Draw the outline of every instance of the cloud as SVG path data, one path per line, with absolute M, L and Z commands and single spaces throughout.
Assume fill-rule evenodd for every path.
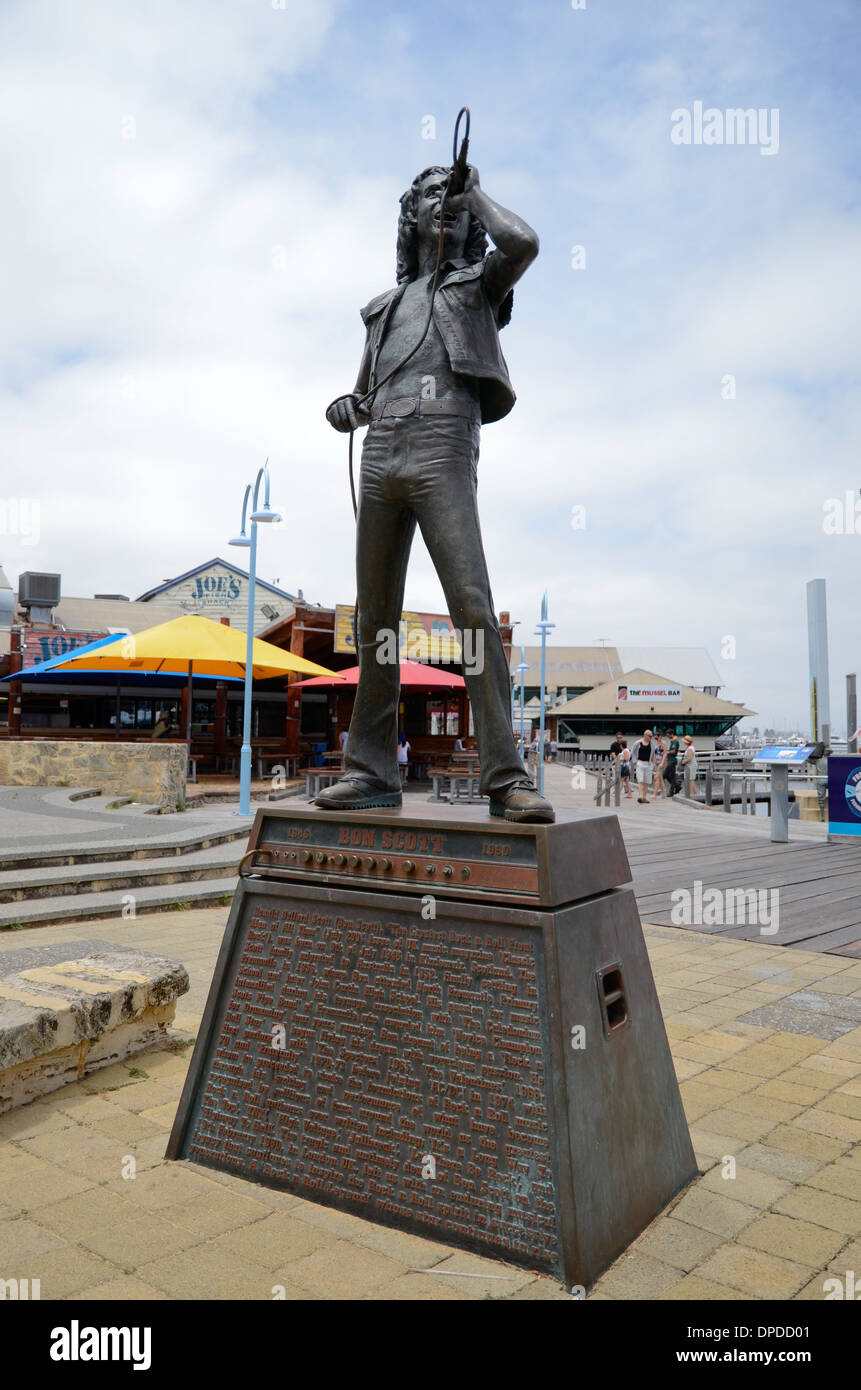
M 0 536 L 6 570 L 61 570 L 66 593 L 139 592 L 224 550 L 237 524 L 243 488 L 268 454 L 283 523 L 261 541 L 260 574 L 323 603 L 352 600 L 354 535 L 343 438 L 324 425 L 325 404 L 353 384 L 363 341 L 358 307 L 392 283 L 397 196 L 418 167 L 447 159 L 454 113 L 466 95 L 473 107 L 472 153 L 488 191 L 535 222 L 543 252 L 516 290 L 514 319 L 502 338 L 519 401 L 511 417 L 484 430 L 478 487 L 494 595 L 530 635 L 546 585 L 558 641 L 707 646 L 716 658 L 723 635 L 736 636 L 738 658 L 724 664 L 729 694 L 772 718 L 806 719 L 805 580 L 824 574 L 830 585 L 834 710 L 841 709 L 840 676 L 855 663 L 858 536 L 823 533 L 823 502 L 857 486 L 859 304 L 857 178 L 848 141 L 858 116 L 850 62 L 851 15 L 838 3 L 818 11 L 818 46 L 810 52 L 806 24 L 769 0 L 754 21 L 746 5 L 592 6 L 577 13 L 549 0 L 500 12 L 486 0 L 465 11 L 445 2 L 432 31 L 404 4 L 262 3 L 80 0 L 74 7 L 12 2 L 0 14 L 0 113 L 7 207 L 0 225 L 0 274 L 6 311 L 0 353 L 2 493 L 41 501 L 40 545 Z M 720 107 L 780 106 L 780 154 L 764 160 L 756 148 L 673 146 L 670 113 L 697 100 Z M 428 555 L 417 542 L 406 595 L 410 608 L 445 607 Z M 436 114 L 437 140 L 422 140 L 422 116 Z M 571 529 L 571 506 L 586 506 L 586 529 Z M 586 246 L 586 269 L 571 269 L 572 245 Z

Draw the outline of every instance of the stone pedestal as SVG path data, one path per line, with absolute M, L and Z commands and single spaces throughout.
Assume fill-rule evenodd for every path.
M 86 940 L 0 952 L 0 1112 L 28 1102 L 165 1039 L 175 1014 L 176 999 L 190 988 L 186 969 L 178 962 L 104 942 Z
M 411 818 L 397 811 L 348 816 L 291 808 L 258 812 L 191 1068 L 168 1149 L 168 1158 L 186 1158 L 458 1246 L 553 1274 L 570 1285 L 589 1285 L 697 1171 L 633 896 L 616 818 L 566 819 L 552 826 L 514 826 L 475 816 Z

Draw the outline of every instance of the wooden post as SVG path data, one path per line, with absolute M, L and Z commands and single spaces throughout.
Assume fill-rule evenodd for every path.
M 712 802 L 713 786 L 713 774 L 711 760 L 706 767 L 705 790 L 705 800 L 707 805 L 711 806 Z
M 8 734 L 10 738 L 20 738 L 21 734 L 22 694 L 22 687 L 20 682 L 10 681 L 9 686 L 8 719 Z M 10 662 L 9 669 L 10 673 L 21 670 L 23 665 L 22 642 L 22 636 L 20 627 L 12 627 L 10 635 Z
M 728 770 L 723 773 L 723 810 L 728 813 L 731 811 L 731 775 Z

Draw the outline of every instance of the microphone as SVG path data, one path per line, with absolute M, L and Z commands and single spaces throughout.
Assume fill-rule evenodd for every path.
M 458 114 L 454 129 L 452 152 L 453 162 L 446 189 L 448 195 L 453 196 L 463 192 L 467 175 L 467 160 L 469 144 L 470 120 L 470 108 L 463 106 Z M 458 154 L 457 150 L 457 139 L 461 120 L 465 115 L 465 134 Z

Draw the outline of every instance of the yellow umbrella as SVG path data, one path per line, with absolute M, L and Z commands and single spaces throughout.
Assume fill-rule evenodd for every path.
M 115 640 L 76 658 L 74 654 L 51 669 L 58 671 L 118 671 L 184 674 L 222 678 L 245 678 L 247 637 L 244 632 L 196 615 L 188 615 Z M 252 649 L 252 675 L 254 679 L 266 679 L 297 672 L 308 675 L 338 676 L 335 672 L 255 637 Z
M 192 676 L 245 679 L 247 647 L 246 633 L 197 615 L 188 615 L 118 639 L 76 658 L 74 654 L 51 670 L 180 674 L 188 676 L 186 739 L 191 747 Z M 328 669 L 261 640 L 254 638 L 252 649 L 252 678 L 261 680 L 298 672 L 308 675 L 338 676 Z

